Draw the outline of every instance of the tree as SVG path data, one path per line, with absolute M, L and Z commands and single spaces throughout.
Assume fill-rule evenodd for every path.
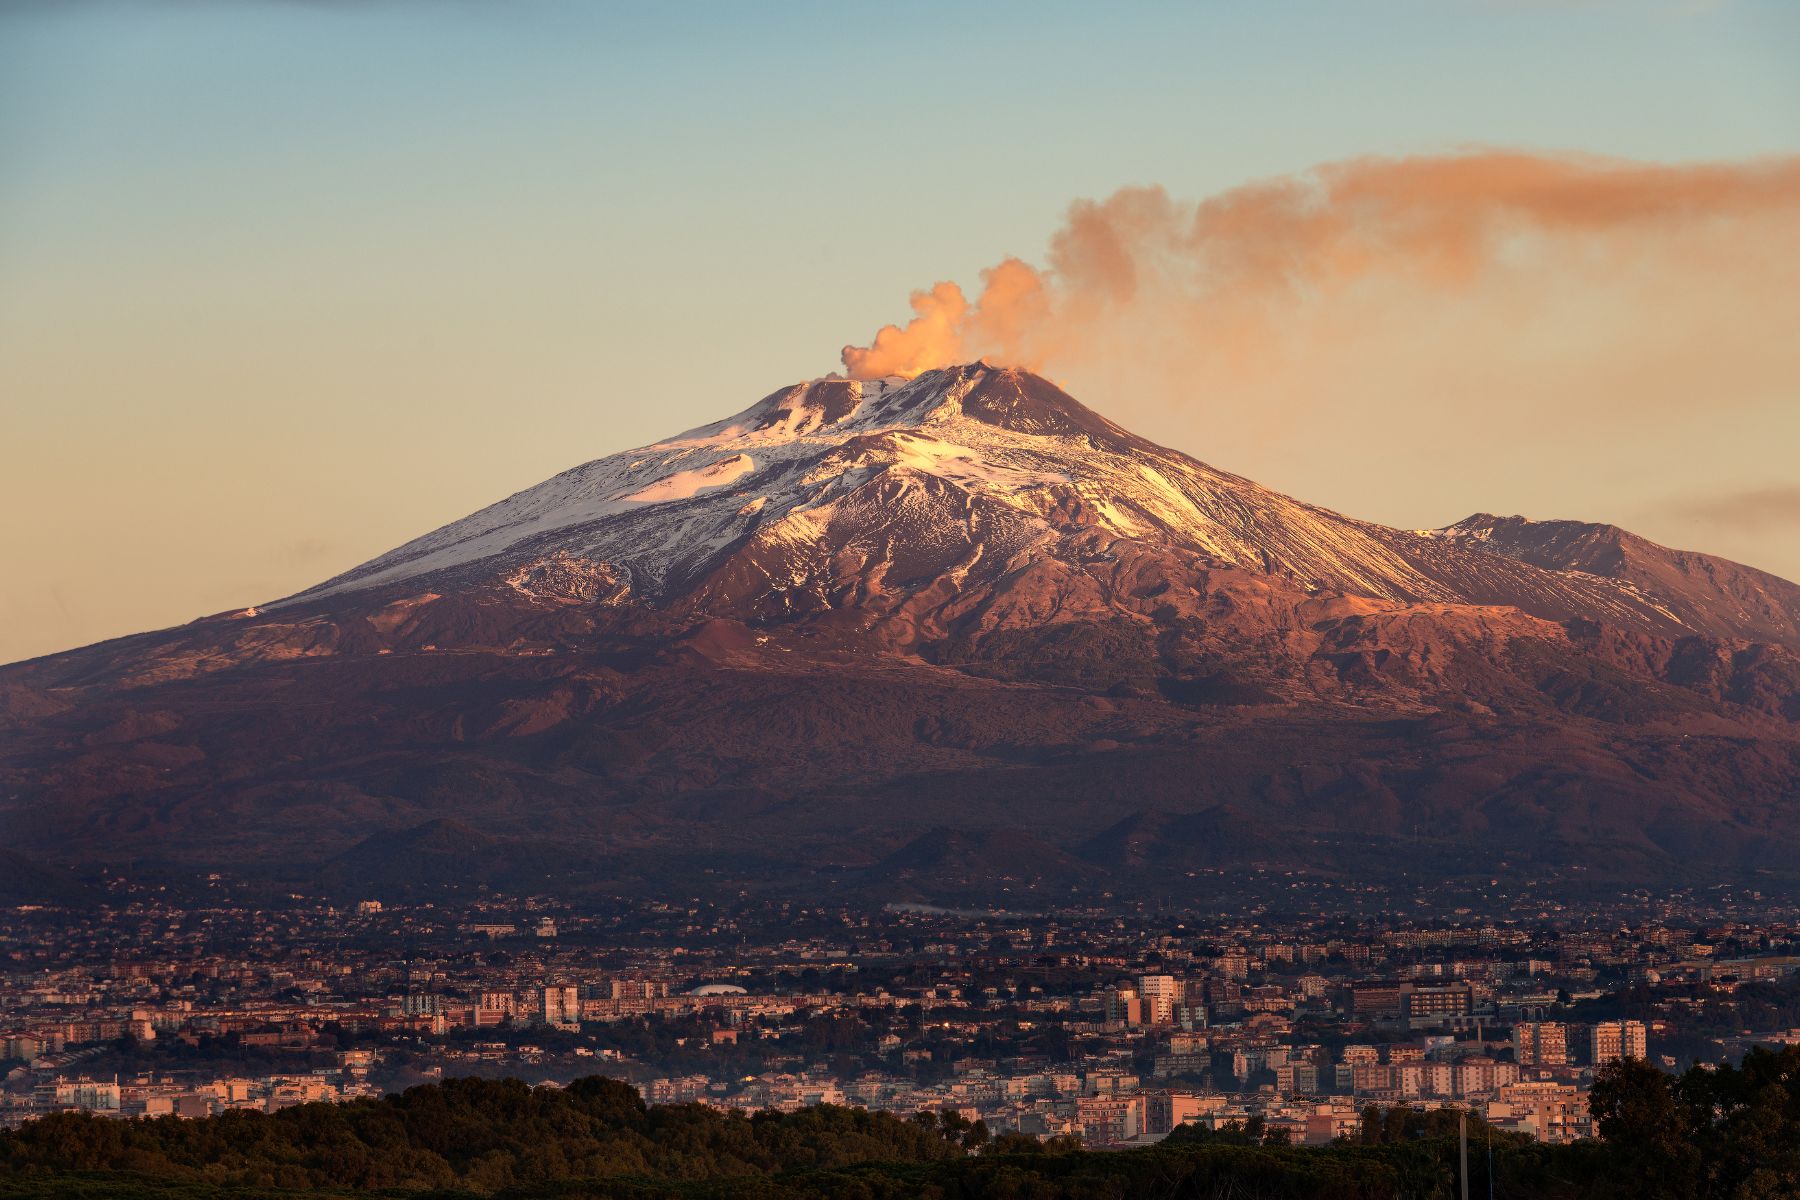
M 1701 1163 L 1708 1193 L 1733 1198 L 1800 1196 L 1800 1047 L 1788 1046 L 1778 1053 L 1759 1047 L 1753 1048 L 1736 1068 L 1725 1064 L 1715 1069 L 1692 1068 L 1673 1086 L 1674 1100 L 1682 1107 L 1693 1147 Z
M 1611 1170 L 1607 1184 L 1611 1195 L 1652 1200 L 1685 1200 L 1700 1194 L 1700 1153 L 1694 1142 L 1695 1127 L 1677 1099 L 1669 1076 L 1644 1061 L 1629 1059 L 1606 1065 L 1597 1072 L 1589 1100 L 1598 1133 L 1606 1141 Z

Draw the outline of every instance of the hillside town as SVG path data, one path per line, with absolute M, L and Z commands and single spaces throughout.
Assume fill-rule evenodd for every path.
M 176 905 L 136 888 L 93 910 L 0 909 L 0 1120 L 13 1126 L 54 1111 L 179 1118 L 372 1096 L 454 1076 L 511 1076 L 551 1086 L 593 1074 L 628 1080 L 650 1101 L 761 1110 L 835 1104 L 901 1113 L 952 1112 L 987 1129 L 1117 1148 L 1157 1141 L 1179 1126 L 1254 1127 L 1297 1145 L 1353 1136 L 1371 1108 L 1470 1109 L 1496 1127 L 1559 1143 L 1592 1135 L 1586 1090 L 1597 1068 L 1626 1057 L 1673 1069 L 1739 1058 L 1750 1046 L 1800 1042 L 1800 932 L 1744 894 L 1634 895 L 1584 914 L 1439 912 L 1407 918 L 1279 917 L 1267 911 L 1216 918 L 1130 903 L 1031 913 L 954 911 L 927 906 L 623 900 L 577 910 L 549 898 L 484 895 L 476 901 L 246 903 L 221 886 L 214 901 Z

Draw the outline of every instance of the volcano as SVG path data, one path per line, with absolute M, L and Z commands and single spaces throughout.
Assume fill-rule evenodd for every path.
M 1438 530 L 1392 530 L 1299 501 L 1130 434 L 1032 373 L 974 363 L 883 381 L 816 380 L 781 389 L 725 421 L 577 467 L 284 600 L 0 669 L 0 839 L 34 865 L 238 871 L 301 887 L 352 878 L 365 892 L 480 883 L 582 889 L 905 887 L 914 895 L 981 896 L 987 874 L 1009 890 L 1179 889 L 1195 869 L 1272 868 L 1360 878 L 1578 870 L 1623 883 L 1789 877 L 1800 858 L 1800 586 L 1716 557 L 1665 548 L 1608 525 L 1477 515 Z

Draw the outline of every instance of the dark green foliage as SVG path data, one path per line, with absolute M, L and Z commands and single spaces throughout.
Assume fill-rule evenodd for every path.
M 305 1105 L 272 1114 L 229 1112 L 200 1122 L 168 1118 L 128 1122 L 76 1114 L 52 1115 L 0 1137 L 0 1178 L 20 1179 L 53 1172 L 123 1172 L 199 1183 L 286 1188 L 410 1189 L 459 1188 L 482 1192 L 561 1180 L 641 1175 L 677 1180 L 770 1173 L 874 1161 L 922 1161 L 961 1155 L 964 1137 L 878 1113 L 823 1105 L 792 1114 L 761 1113 L 750 1116 L 692 1105 L 646 1107 L 634 1088 L 596 1076 L 561 1088 L 533 1088 L 517 1081 L 459 1079 L 422 1087 L 377 1101 Z
M 1605 1195 L 1650 1200 L 1767 1200 L 1800 1196 L 1800 1047 L 1790 1046 L 1778 1052 L 1754 1048 L 1738 1066 L 1694 1067 L 1675 1080 L 1643 1062 L 1626 1061 L 1603 1068 L 1596 1078 L 1591 1105 L 1612 1166 Z
M 1283 1146 L 1257 1123 L 1214 1131 L 1182 1130 L 1155 1147 L 1121 1152 L 1085 1152 L 1070 1138 L 1041 1144 L 949 1113 L 898 1117 L 830 1106 L 749 1116 L 693 1105 L 649 1106 L 625 1083 L 590 1077 L 563 1089 L 467 1078 L 421 1087 L 377 1101 L 304 1106 L 269 1115 L 236 1111 L 201 1121 L 118 1121 L 75 1114 L 50 1117 L 0 1135 L 0 1200 L 275 1200 L 282 1196 L 403 1196 L 408 1200 L 915 1200 L 1214 1200 L 1450 1200 L 1456 1193 L 1457 1112 L 1369 1108 L 1358 1136 L 1328 1147 Z M 1753 1052 L 1740 1067 L 1690 1071 L 1676 1080 L 1636 1061 L 1605 1068 L 1595 1083 L 1592 1108 L 1606 1141 L 1547 1147 L 1468 1119 L 1475 1193 L 1485 1194 L 1491 1143 L 1495 1194 L 1514 1200 L 1770 1200 L 1800 1196 L 1800 1048 Z
M 1363 1145 L 1399 1144 L 1426 1138 L 1458 1137 L 1465 1110 L 1450 1108 L 1427 1110 L 1405 1106 L 1387 1108 L 1371 1105 L 1361 1112 L 1361 1130 L 1354 1140 Z M 1530 1136 L 1493 1130 L 1479 1114 L 1471 1112 L 1466 1115 L 1468 1135 L 1472 1143 L 1484 1146 L 1490 1143 L 1512 1147 L 1523 1147 L 1531 1144 Z
M 1185 1125 L 1170 1133 L 1167 1141 L 1174 1145 L 1191 1144 L 1254 1145 L 1287 1145 L 1289 1139 L 1285 1130 L 1268 1128 L 1262 1115 L 1253 1115 L 1244 1122 L 1230 1121 L 1215 1129 L 1207 1126 Z

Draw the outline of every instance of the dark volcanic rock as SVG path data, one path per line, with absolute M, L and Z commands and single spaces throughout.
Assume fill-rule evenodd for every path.
M 1691 631 L 1719 637 L 1779 643 L 1800 649 L 1800 586 L 1762 571 L 1715 556 L 1666 548 L 1613 525 L 1564 520 L 1541 521 L 1477 514 L 1438 532 L 1463 544 L 1551 571 L 1584 573 L 1623 581 L 1671 612 Z
M 1800 678 L 1794 585 L 1720 560 L 1660 548 L 1609 527 L 1478 518 L 1429 534 L 1386 529 L 1305 504 L 1133 437 L 1034 375 L 976 364 L 878 384 L 829 379 L 780 390 L 736 417 L 644 449 L 586 464 L 283 602 L 0 669 L 0 839 L 27 857 L 0 864 L 30 890 L 46 864 L 131 862 L 170 869 L 235 869 L 342 893 L 466 886 L 653 889 L 837 884 L 910 899 L 1186 886 L 1190 875 L 1257 865 L 1359 876 L 1583 867 L 1590 877 L 1650 882 L 1789 873 L 1800 860 Z
M 0 850 L 0 906 L 42 906 L 80 908 L 91 906 L 99 901 L 101 895 L 66 868 L 44 865 L 8 850 Z

